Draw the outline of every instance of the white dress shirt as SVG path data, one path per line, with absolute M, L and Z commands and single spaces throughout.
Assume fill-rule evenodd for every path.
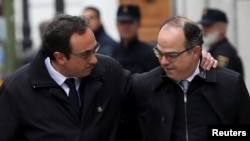
M 52 78 L 58 85 L 62 87 L 62 88 L 65 92 L 68 97 L 69 95 L 69 86 L 68 88 L 67 84 L 65 84 L 65 80 L 68 78 L 66 77 L 62 74 L 60 73 L 56 70 L 54 68 L 52 65 L 49 57 L 48 56 L 45 60 L 45 65 L 49 73 L 49 74 Z M 73 78 L 75 79 L 76 90 L 78 91 L 80 83 L 78 79 L 77 78 Z
M 200 73 L 199 64 L 200 64 L 199 62 L 196 68 L 196 69 L 193 74 L 186 79 L 189 83 L 190 82 L 194 79 L 194 77 Z M 178 83 L 180 87 L 183 89 L 182 85 L 179 84 L 181 82 L 179 81 Z

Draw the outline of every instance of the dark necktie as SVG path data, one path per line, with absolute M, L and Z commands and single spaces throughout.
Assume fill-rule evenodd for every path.
M 69 93 L 69 97 L 70 103 L 72 107 L 76 112 L 79 117 L 80 115 L 80 103 L 78 94 L 76 90 L 75 83 L 75 82 L 74 78 L 69 78 L 65 80 L 65 82 L 68 86 L 70 90 Z

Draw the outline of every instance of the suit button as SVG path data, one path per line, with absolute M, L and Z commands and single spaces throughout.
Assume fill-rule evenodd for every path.
M 81 127 L 81 131 L 84 132 L 85 130 L 85 129 L 82 125 Z
M 103 110 L 104 109 L 100 106 L 98 106 L 97 110 L 98 112 L 102 112 Z
M 164 117 L 162 117 L 161 120 L 162 122 L 166 122 L 166 118 Z

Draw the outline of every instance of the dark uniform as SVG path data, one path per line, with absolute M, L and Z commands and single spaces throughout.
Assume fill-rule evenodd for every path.
M 213 57 L 217 60 L 218 60 L 218 65 L 222 67 L 226 67 L 230 69 L 234 70 L 242 74 L 242 75 L 244 74 L 243 67 L 240 57 L 237 55 L 237 51 L 236 50 L 229 42 L 226 38 L 221 41 L 213 46 L 211 48 L 209 51 Z
M 158 66 L 159 66 L 159 62 L 156 56 L 154 55 L 153 50 L 153 46 L 147 43 L 141 41 L 140 42 L 136 35 L 134 39 L 130 40 L 129 44 L 125 47 L 122 38 L 120 43 L 114 48 L 113 47 L 112 57 L 119 61 L 124 68 L 129 70 L 133 73 L 139 73 L 146 72 Z M 134 21 L 140 21 L 141 15 L 138 5 L 134 5 L 130 4 L 132 5 L 120 5 L 117 12 L 117 18 L 118 22 L 121 21 L 129 22 Z
M 99 44 L 100 42 L 100 50 L 99 48 L 98 53 L 110 56 L 112 55 L 112 49 L 117 43 L 107 34 L 106 33 L 102 25 L 95 31 L 94 30 L 94 34 L 96 39 Z
M 155 56 L 153 52 L 153 48 L 149 44 L 142 42 L 137 39 L 134 39 L 129 45 L 129 47 L 124 47 L 122 43 L 122 42 L 116 47 L 114 48 L 112 57 L 119 61 L 122 66 L 126 69 L 130 70 L 133 73 L 139 73 L 146 72 L 158 66 L 159 66 L 159 62 L 157 58 Z
M 217 60 L 218 60 L 218 66 L 223 67 L 225 67 L 231 69 L 244 75 L 244 70 L 242 62 L 239 56 L 238 55 L 236 50 L 231 44 L 226 37 L 225 38 L 214 44 L 210 46 L 210 50 L 209 51 L 213 57 Z M 216 23 L 221 22 L 227 24 L 228 22 L 228 20 L 226 14 L 222 11 L 218 9 L 205 8 L 203 11 L 203 14 L 199 23 L 203 25 L 212 25 Z

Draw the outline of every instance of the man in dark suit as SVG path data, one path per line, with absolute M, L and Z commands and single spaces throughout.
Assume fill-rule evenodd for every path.
M 203 41 L 203 37 L 202 32 L 197 24 L 184 17 L 172 17 L 164 22 L 159 32 L 157 45 L 154 49 L 155 53 L 159 60 L 161 66 L 154 69 L 149 72 L 135 75 L 132 81 L 132 85 L 128 108 L 124 117 L 124 129 L 123 133 L 130 133 L 125 136 L 128 140 L 159 141 L 206 141 L 211 133 L 208 129 L 208 125 L 229 125 L 229 129 L 237 129 L 232 126 L 247 125 L 250 129 L 250 97 L 241 74 L 226 68 L 218 68 L 207 71 L 203 70 L 200 66 L 200 60 Z M 133 138 L 129 138 L 131 134 Z
M 122 101 L 124 96 L 127 92 L 128 83 L 130 79 L 130 73 L 122 69 L 118 62 L 111 58 L 101 55 L 96 55 L 99 45 L 92 31 L 88 26 L 87 18 L 67 15 L 61 15 L 53 20 L 48 26 L 44 34 L 42 49 L 30 64 L 24 66 L 6 78 L 3 83 L 0 83 L 0 141 L 37 141 L 41 140 L 46 141 L 116 141 L 117 126 L 120 121 Z

